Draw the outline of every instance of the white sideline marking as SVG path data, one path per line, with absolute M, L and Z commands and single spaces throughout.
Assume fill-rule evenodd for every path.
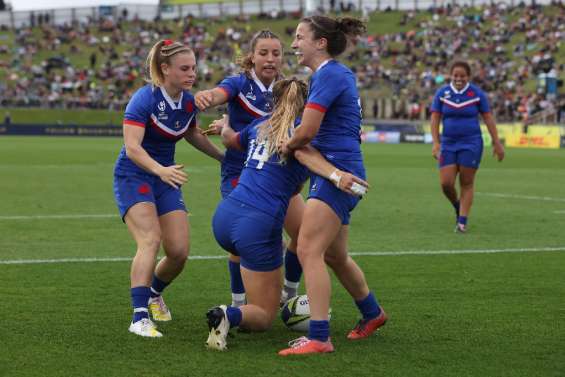
M 565 202 L 565 198 L 559 198 L 540 196 L 518 195 L 512 194 L 492 193 L 480 192 L 476 192 L 477 195 L 496 197 L 503 198 L 524 199 L 529 200 L 550 201 L 561 202 Z
M 119 214 L 74 214 L 52 215 L 32 215 L 10 216 L 0 216 L 0 220 L 24 220 L 47 219 L 75 219 L 98 218 L 113 218 L 111 217 L 119 218 Z
M 516 253 L 537 252 L 565 251 L 565 246 L 560 247 L 523 248 L 503 249 L 480 249 L 458 250 L 422 250 L 400 251 L 364 252 L 354 252 L 348 253 L 352 256 L 392 256 L 415 255 L 421 256 L 434 255 L 449 255 L 472 254 Z M 49 259 L 30 259 L 8 260 L 0 260 L 0 265 L 44 264 L 63 263 L 81 263 L 104 262 L 118 262 L 131 261 L 133 257 L 105 257 L 101 258 L 71 258 Z M 196 255 L 188 257 L 191 260 L 215 260 L 228 258 L 224 255 L 206 256 Z

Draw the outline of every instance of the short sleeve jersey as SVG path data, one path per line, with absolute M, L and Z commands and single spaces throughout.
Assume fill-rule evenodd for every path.
M 235 199 L 283 221 L 288 207 L 290 198 L 296 193 L 307 178 L 309 173 L 306 168 L 293 158 L 289 158 L 285 164 L 281 164 L 277 153 L 268 157 L 268 142 L 257 142 L 258 126 L 269 118 L 263 116 L 252 123 L 238 134 L 239 143 L 246 153 L 246 160 L 237 187 L 230 193 L 229 197 Z
M 244 73 L 226 78 L 217 86 L 221 89 L 224 90 L 228 98 L 228 113 L 230 120 L 230 125 L 235 131 L 239 132 L 256 119 L 268 115 L 272 110 L 272 88 L 273 84 L 267 89 L 252 71 L 252 78 Z M 234 177 L 240 175 L 245 159 L 245 154 L 239 151 L 231 150 L 227 150 L 222 165 L 222 176 L 227 177 Z
M 334 60 L 329 60 L 322 64 L 311 77 L 309 85 L 309 92 L 306 107 L 315 109 L 325 113 L 318 133 L 311 143 L 318 150 L 328 159 L 362 161 L 360 145 L 361 119 L 362 119 L 360 101 L 355 76 L 351 70 L 342 64 Z
M 442 141 L 451 141 L 464 140 L 468 138 L 474 138 L 481 137 L 481 133 L 479 115 L 490 112 L 490 108 L 487 97 L 483 91 L 478 87 L 472 84 L 467 84 L 461 91 L 457 91 L 452 84 L 441 87 L 435 94 L 431 107 L 431 111 L 442 114 L 443 129 L 442 134 Z
M 163 89 L 150 85 L 146 85 L 135 92 L 126 108 L 123 121 L 124 127 L 143 127 L 145 131 L 141 145 L 150 156 L 162 165 L 169 166 L 174 164 L 175 143 L 185 135 L 189 127 L 196 127 L 196 119 L 197 109 L 192 95 L 187 91 L 182 92 L 179 101 L 175 103 Z M 123 175 L 147 173 L 128 158 L 124 146 L 121 151 L 115 166 L 115 173 Z

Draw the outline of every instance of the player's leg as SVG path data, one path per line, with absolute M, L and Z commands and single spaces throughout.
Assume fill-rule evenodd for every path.
M 295 195 L 291 198 L 285 219 L 284 228 L 290 239 L 286 249 L 284 264 L 285 264 L 284 284 L 281 296 L 281 303 L 285 302 L 292 297 L 296 296 L 302 273 L 302 269 L 296 251 L 297 241 L 305 207 L 305 202 L 300 193 Z
M 241 273 L 240 266 L 240 257 L 236 255 L 229 253 L 228 256 L 228 268 L 230 276 L 230 283 L 232 302 L 231 306 L 238 307 L 244 305 L 246 301 L 246 295 L 245 288 Z
M 299 354 L 331 352 L 334 350 L 329 338 L 330 333 L 328 313 L 331 290 L 330 278 L 324 259 L 325 252 L 334 240 L 341 227 L 341 220 L 329 205 L 318 199 L 311 198 L 307 201 L 298 241 L 298 254 L 304 273 L 306 290 L 309 301 L 311 316 L 308 337 L 301 341 L 292 344 L 290 348 L 280 351 L 279 355 L 283 356 Z
M 341 283 L 352 297 L 362 316 L 362 318 L 348 336 L 349 339 L 359 339 L 367 337 L 373 333 L 380 327 L 384 325 L 388 319 L 387 315 L 378 303 L 374 295 L 369 289 L 363 272 L 353 259 L 347 254 L 347 245 L 349 229 L 349 225 L 343 225 L 340 230 L 338 235 L 325 254 L 325 261 L 330 266 Z
M 440 183 L 442 191 L 454 208 L 456 215 L 456 220 L 459 215 L 460 207 L 460 203 L 455 185 L 456 185 L 456 179 L 458 171 L 457 158 L 457 154 L 453 152 L 442 150 L 439 161 Z
M 244 305 L 246 300 L 245 295 L 245 290 L 240 269 L 240 256 L 230 253 L 228 255 L 228 270 L 230 278 L 230 285 L 232 302 L 231 306 L 239 306 Z M 223 198 L 226 198 L 237 185 L 239 177 L 235 176 L 236 177 L 223 177 L 222 180 L 220 190 Z
M 227 347 L 227 335 L 230 329 L 236 327 L 241 327 L 253 331 L 264 331 L 270 328 L 274 319 L 278 313 L 281 288 L 282 262 L 282 251 L 279 243 L 278 260 L 281 262 L 278 267 L 271 271 L 256 271 L 245 267 L 245 262 L 242 266 L 242 274 L 246 288 L 248 303 L 239 307 L 221 305 L 208 310 L 207 317 L 210 332 L 206 344 L 208 348 L 224 351 Z
M 465 233 L 467 228 L 467 221 L 473 201 L 474 195 L 474 184 L 476 173 L 479 167 L 482 155 L 482 141 L 476 145 L 469 146 L 469 149 L 461 150 L 457 155 L 457 161 L 459 168 L 459 175 L 461 208 L 456 227 L 456 232 Z
M 474 197 L 474 182 L 477 170 L 478 169 L 461 166 L 460 171 L 459 177 L 461 194 L 461 208 L 460 215 L 458 219 L 457 229 L 455 229 L 459 232 L 466 232 L 467 220 L 468 216 L 469 216 Z
M 132 262 L 130 275 L 131 279 L 131 292 L 133 311 L 133 316 L 132 323 L 129 330 L 138 335 L 149 337 L 159 337 L 163 335 L 158 332 L 148 316 L 148 303 L 150 296 L 150 292 L 151 281 L 155 265 L 156 256 L 159 250 L 161 239 L 161 232 L 156 209 L 154 204 L 149 202 L 142 202 L 134 205 L 125 213 L 124 220 L 129 230 L 137 245 L 137 249 L 136 254 Z
M 283 263 L 282 248 L 282 219 L 275 218 L 260 211 L 231 202 L 229 198 L 221 203 L 213 219 L 213 228 L 216 239 L 224 249 L 231 250 L 241 256 L 241 267 L 248 299 L 248 304 L 238 307 L 221 305 L 208 311 L 207 316 L 210 333 L 206 343 L 209 348 L 221 350 L 226 349 L 226 339 L 230 328 L 241 326 L 247 330 L 261 331 L 266 330 L 270 325 L 278 312 L 281 288 L 281 267 Z
M 239 326 L 252 331 L 264 331 L 270 328 L 279 310 L 279 297 L 281 290 L 281 282 L 282 268 L 278 268 L 272 271 L 253 271 L 242 266 L 242 275 L 246 289 L 247 300 L 247 304 L 241 307 L 242 317 Z
M 155 269 L 151 289 L 151 296 L 149 304 L 150 311 L 154 320 L 161 321 L 167 321 L 171 320 L 171 314 L 169 309 L 163 299 L 162 294 L 164 290 L 183 270 L 189 253 L 190 243 L 190 229 L 186 211 L 184 210 L 175 210 L 159 216 L 159 221 L 161 226 L 163 247 L 165 252 L 165 257 L 160 260 Z

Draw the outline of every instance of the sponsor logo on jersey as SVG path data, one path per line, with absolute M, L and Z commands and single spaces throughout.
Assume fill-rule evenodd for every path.
M 253 94 L 253 89 L 250 85 L 250 89 L 249 92 L 244 96 L 247 98 L 253 101 L 256 101 L 256 97 L 254 93 Z

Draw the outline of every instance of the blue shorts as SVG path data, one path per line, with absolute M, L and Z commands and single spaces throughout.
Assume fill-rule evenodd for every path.
M 480 164 L 483 152 L 483 144 L 482 139 L 478 139 L 470 142 L 469 141 L 462 143 L 442 143 L 440 156 L 438 164 L 440 168 L 450 165 L 458 165 L 470 168 L 478 169 Z
M 351 212 L 355 207 L 359 201 L 360 197 L 351 195 L 342 191 L 336 187 L 333 183 L 322 177 L 314 174 L 312 174 L 310 178 L 310 187 L 308 199 L 313 198 L 320 200 L 327 204 L 337 215 L 340 219 L 343 225 L 348 225 L 350 220 Z
M 277 270 L 283 263 L 282 235 L 283 221 L 234 199 L 228 197 L 219 203 L 212 220 L 213 233 L 219 245 L 228 252 L 240 256 L 242 266 L 250 270 L 263 272 Z
M 155 204 L 159 216 L 175 210 L 180 210 L 187 211 L 182 195 L 181 189 L 176 189 L 162 181 L 159 177 L 147 174 L 141 175 L 114 175 L 114 181 L 113 186 L 115 198 L 120 214 L 123 220 L 128 210 L 134 205 L 141 202 L 150 202 Z
M 220 189 L 222 197 L 222 198 L 226 198 L 233 190 L 237 185 L 239 180 L 239 176 L 222 176 L 221 184 Z

